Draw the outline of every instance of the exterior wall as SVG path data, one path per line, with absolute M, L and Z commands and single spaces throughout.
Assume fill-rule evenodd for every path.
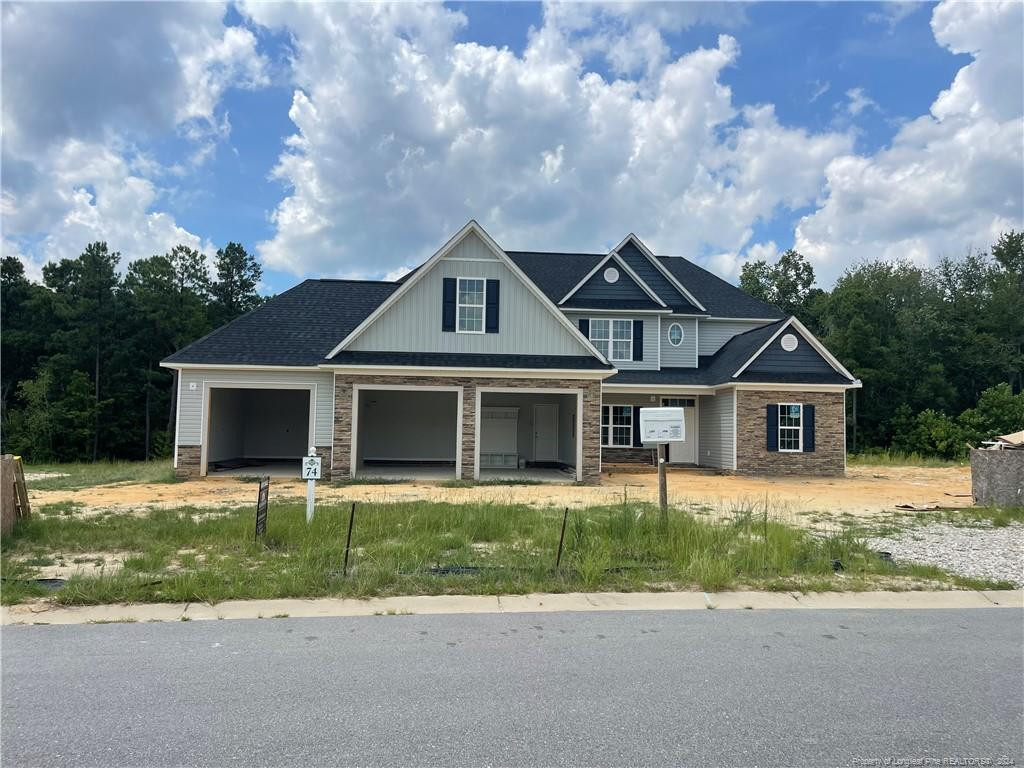
M 721 390 L 715 395 L 702 395 L 698 397 L 698 465 L 723 469 L 734 469 L 734 398 L 732 390 Z
M 469 234 L 446 258 L 441 260 L 353 342 L 348 348 L 352 350 L 373 351 L 558 355 L 590 355 L 576 334 L 571 333 L 505 264 L 494 258 L 492 253 L 475 234 Z M 442 331 L 442 279 L 447 278 L 468 277 L 500 280 L 499 332 L 475 334 Z
M 656 453 L 655 449 L 647 448 L 616 448 L 602 447 L 602 462 L 605 464 L 643 464 L 654 465 Z
M 661 367 L 697 367 L 697 319 L 691 317 L 661 316 L 660 321 L 660 331 Z M 668 339 L 668 330 L 673 323 L 679 323 L 683 329 L 683 341 L 678 347 L 671 344 Z
M 583 443 L 582 448 L 583 482 L 593 484 L 599 482 L 600 442 L 600 413 L 601 393 L 600 382 L 552 379 L 483 378 L 465 377 L 397 376 L 377 377 L 343 374 L 335 375 L 334 387 L 335 399 L 334 407 L 333 478 L 351 477 L 352 408 L 354 385 L 404 385 L 461 387 L 463 396 L 462 431 L 462 464 L 457 473 L 460 478 L 473 479 L 475 467 L 477 387 L 496 387 L 521 389 L 570 388 L 583 390 L 583 412 L 578 416 L 582 421 Z
M 282 385 L 309 385 L 314 387 L 316 404 L 314 430 L 316 445 L 330 445 L 332 430 L 333 392 L 332 373 L 297 369 L 293 371 L 272 371 L 217 369 L 186 369 L 179 371 L 180 393 L 177 417 L 179 461 L 181 457 L 180 447 L 190 445 L 200 446 L 202 430 L 204 383 L 208 382 L 229 385 L 233 383 L 249 386 L 259 385 L 271 388 Z M 195 389 L 190 389 L 190 384 L 195 384 Z
M 759 391 L 737 390 L 737 471 L 750 474 L 793 475 L 843 475 L 845 471 L 845 392 L 810 392 L 795 390 L 781 391 Z M 797 402 L 815 405 L 815 451 L 798 453 L 768 451 L 766 443 L 766 405 L 781 402 Z
M 201 445 L 179 445 L 177 448 L 177 460 L 175 468 L 175 476 L 184 479 L 192 479 L 200 477 Z
M 767 324 L 763 321 L 741 320 L 727 320 L 699 319 L 698 335 L 698 354 L 702 356 L 714 354 L 727 342 L 734 336 L 739 334 Z
M 578 322 L 580 318 L 603 318 L 639 321 L 643 321 L 643 360 L 637 361 L 613 361 L 613 365 L 620 370 L 658 370 L 659 347 L 658 314 L 643 314 L 631 315 L 616 312 L 586 311 L 577 311 L 573 310 L 564 312 L 566 316 L 578 329 Z

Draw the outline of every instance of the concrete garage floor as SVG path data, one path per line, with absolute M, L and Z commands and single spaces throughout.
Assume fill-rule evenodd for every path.
M 224 470 L 215 470 L 211 468 L 207 476 L 214 479 L 222 477 L 247 477 L 268 475 L 272 477 L 291 477 L 298 478 L 300 474 L 300 463 L 298 459 L 293 461 L 285 461 L 269 462 L 265 464 L 256 464 Z
M 392 480 L 398 479 L 416 482 L 441 482 L 454 479 L 454 467 L 398 465 L 363 465 L 358 469 L 357 476 L 364 479 L 376 478 Z M 575 482 L 575 475 L 571 470 L 567 472 L 558 469 L 536 468 L 524 469 L 481 469 L 481 481 L 509 480 L 514 482 L 563 484 Z

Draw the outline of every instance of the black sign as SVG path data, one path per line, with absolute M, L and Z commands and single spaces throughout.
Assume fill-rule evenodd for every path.
M 257 505 L 256 510 L 256 518 L 255 537 L 257 538 L 266 533 L 269 495 L 269 484 L 270 480 L 269 476 L 264 476 L 260 481 Z

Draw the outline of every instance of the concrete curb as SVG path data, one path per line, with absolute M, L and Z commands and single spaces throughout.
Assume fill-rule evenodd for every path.
M 229 601 L 212 605 L 203 603 L 129 604 L 70 607 L 41 603 L 2 607 L 2 625 L 59 624 L 273 618 L 284 617 L 331 617 L 416 614 L 534 613 L 541 612 L 728 610 L 831 610 L 1010 608 L 1024 609 L 1024 590 L 1004 591 L 950 591 L 803 593 L 747 592 L 577 593 L 486 596 L 458 595 L 388 597 L 363 600 L 338 598 Z

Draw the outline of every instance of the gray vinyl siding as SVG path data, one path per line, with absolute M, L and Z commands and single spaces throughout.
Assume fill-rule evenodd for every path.
M 697 319 L 690 317 L 661 316 L 660 321 L 661 367 L 697 367 L 696 349 L 697 345 Z M 683 329 L 683 341 L 678 347 L 671 344 L 668 338 L 668 329 L 674 323 L 679 323 Z
M 632 316 L 619 313 L 602 312 L 595 310 L 586 312 L 569 311 L 565 313 L 574 326 L 578 327 L 579 318 L 606 318 L 639 321 L 643 321 L 643 361 L 612 361 L 613 366 L 621 370 L 658 370 L 658 315 L 640 315 Z
M 698 333 L 699 340 L 698 353 L 702 356 L 715 354 L 722 346 L 734 336 L 767 324 L 765 321 L 749 320 L 720 320 L 700 319 Z
M 333 374 L 329 372 L 307 371 L 288 371 L 216 370 L 189 369 L 180 371 L 180 395 L 178 413 L 178 445 L 200 445 L 202 425 L 204 382 L 214 382 L 225 384 L 235 383 L 246 385 L 263 384 L 270 388 L 282 384 L 315 386 L 315 420 L 314 427 L 315 441 L 318 446 L 328 446 L 332 444 L 333 424 Z M 195 383 L 195 390 L 189 390 L 189 383 Z
M 472 232 L 444 259 L 439 262 L 362 333 L 347 349 L 361 351 L 522 354 L 543 355 L 584 355 L 590 353 L 577 336 L 559 322 L 555 316 L 503 262 L 483 255 L 481 249 L 491 252 Z M 499 333 L 471 334 L 442 331 L 442 279 L 462 277 L 500 280 Z M 458 259 L 487 259 L 482 261 L 466 261 Z
M 829 374 L 835 372 L 832 367 L 807 341 L 803 335 L 792 329 L 788 329 L 775 340 L 746 368 L 745 374 L 773 374 L 777 373 L 798 374 Z M 798 347 L 791 352 L 786 352 L 781 345 L 781 336 L 792 332 L 798 339 Z
M 698 465 L 725 469 L 734 469 L 734 392 L 730 390 L 720 390 L 715 396 L 704 395 L 698 396 L 698 431 L 699 435 L 698 452 Z

